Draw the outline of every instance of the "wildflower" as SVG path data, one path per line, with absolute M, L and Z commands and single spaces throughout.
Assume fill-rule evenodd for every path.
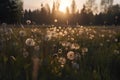
M 25 42 L 27 46 L 35 46 L 35 42 L 32 38 L 28 38 Z
M 71 44 L 70 48 L 73 49 L 77 50 L 78 49 L 80 48 L 79 44 L 75 43 L 72 43 L 74 44 Z
M 88 48 L 82 48 L 82 53 L 84 53 L 88 52 Z
M 58 58 L 58 54 L 53 54 L 53 58 Z
M 31 24 L 31 20 L 27 20 L 26 22 L 28 25 Z
M 90 35 L 89 39 L 91 39 L 92 40 L 95 36 L 91 34 Z
M 62 64 L 60 65 L 64 65 L 66 63 L 66 59 L 64 57 L 60 57 L 58 61 L 60 63 Z
M 26 32 L 22 30 L 20 32 L 19 30 L 19 35 L 22 37 L 26 36 Z
M 61 42 L 61 43 L 63 47 L 67 47 L 71 45 L 71 43 L 66 41 L 65 41 Z
M 74 38 L 70 38 L 72 42 L 73 41 L 76 40 Z
M 75 53 L 73 51 L 69 51 L 67 54 L 67 58 L 70 60 L 74 60 L 75 58 Z
M 45 40 L 49 41 L 50 40 L 52 39 L 52 35 L 50 34 L 49 34 L 45 36 Z
M 60 49 L 59 48 L 58 53 L 62 53 L 62 49 Z

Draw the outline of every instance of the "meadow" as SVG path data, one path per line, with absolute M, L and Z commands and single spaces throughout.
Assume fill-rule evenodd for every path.
M 45 27 L 43 26 L 38 26 L 32 25 L 34 26 L 29 27 L 29 25 L 24 27 L 24 26 L 19 27 L 15 26 L 15 27 L 11 26 L 3 25 L 1 26 L 0 27 L 0 80 L 120 80 L 120 75 L 119 77 L 120 71 L 120 27 L 95 26 L 78 26 L 74 27 L 66 26 L 68 27 L 57 26 L 57 27 L 53 25 Z

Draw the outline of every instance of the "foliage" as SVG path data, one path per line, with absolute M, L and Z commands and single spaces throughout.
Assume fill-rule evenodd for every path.
M 92 5 L 96 3 L 90 1 L 86 4 L 82 6 L 84 7 L 80 10 L 82 11 L 76 10 L 76 4 L 74 0 L 73 1 L 71 8 L 66 7 L 66 13 L 63 13 L 58 10 L 58 7 L 56 10 L 56 3 L 53 3 L 52 13 L 51 11 L 50 13 L 49 6 L 48 7 L 47 5 L 48 9 L 49 10 L 45 9 L 45 6 L 42 6 L 40 10 L 36 9 L 38 10 L 32 10 L 34 11 L 29 10 L 25 10 L 24 18 L 23 19 L 25 25 L 27 20 L 31 20 L 33 23 L 38 24 L 42 24 L 40 25 L 44 24 L 49 25 L 55 24 L 53 25 L 77 25 L 75 24 L 84 25 L 120 25 L 120 17 L 119 19 L 120 15 L 120 5 L 112 5 L 107 8 L 107 11 L 102 12 L 102 11 L 100 12 L 98 11 L 96 6 L 92 6 L 88 5 L 90 4 Z M 57 19 L 57 23 L 53 21 L 56 19 Z M 72 12 L 69 11 L 73 10 L 72 11 Z
M 20 23 L 21 22 L 21 18 L 23 14 L 22 12 L 23 10 L 23 2 L 22 4 L 21 0 L 0 0 L 0 11 L 1 9 L 0 14 L 0 23 L 10 23 L 8 24 Z
M 30 24 L 29 26 L 20 28 L 13 28 L 13 26 L 9 26 L 7 29 L 4 25 L 0 30 L 0 80 L 31 80 L 32 78 L 33 69 L 34 65 L 40 65 L 35 67 L 39 67 L 36 73 L 38 72 L 38 79 L 36 80 L 119 80 L 120 78 L 119 73 L 120 75 L 120 68 L 119 70 L 120 62 L 120 28 L 111 27 L 87 27 L 79 26 L 72 28 L 74 27 L 58 27 L 52 26 L 42 27 L 44 26 L 36 27 L 30 27 Z M 38 61 L 37 63 L 35 62 Z

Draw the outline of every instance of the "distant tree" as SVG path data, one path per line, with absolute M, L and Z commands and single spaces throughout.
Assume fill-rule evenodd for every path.
M 107 12 L 109 7 L 113 5 L 114 0 L 101 0 L 101 5 L 100 3 L 101 9 L 101 11 L 106 13 Z
M 56 13 L 55 12 L 55 2 L 53 2 L 52 10 L 52 14 Z
M 75 0 L 72 0 L 71 9 L 71 13 L 74 14 L 76 13 L 76 4 Z
M 45 9 L 47 12 L 47 14 L 50 14 L 50 6 L 47 4 L 45 4 Z
M 14 23 L 20 23 L 23 15 L 23 4 L 21 0 L 0 0 L 0 11 L 1 9 L 0 14 L 0 21 L 2 22 L 11 23 L 9 24 Z
M 88 13 L 92 13 L 90 12 L 94 13 L 97 13 L 97 6 L 95 2 L 97 0 L 87 0 L 85 4 L 86 8 L 85 11 Z

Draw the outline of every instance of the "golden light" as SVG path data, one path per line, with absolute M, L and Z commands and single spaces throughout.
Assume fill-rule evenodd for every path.
M 70 7 L 71 3 L 71 0 L 61 0 L 60 3 L 59 11 L 60 9 L 60 11 L 65 13 L 66 12 L 66 8 L 69 7 Z

